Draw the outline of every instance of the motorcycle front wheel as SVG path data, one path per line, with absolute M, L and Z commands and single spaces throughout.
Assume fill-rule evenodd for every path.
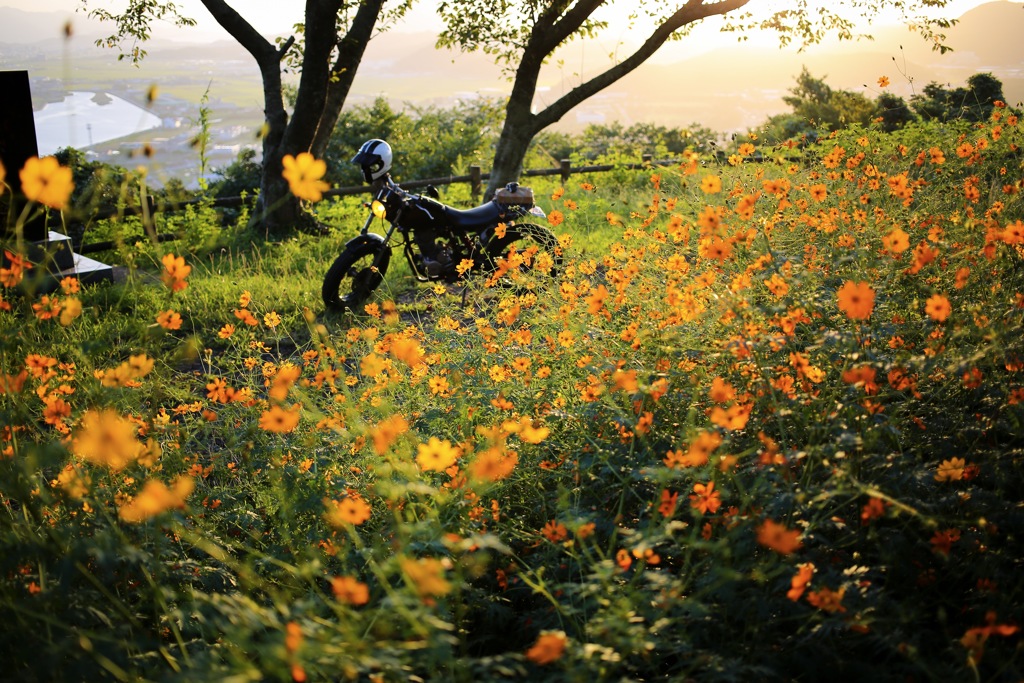
M 391 257 L 391 249 L 383 243 L 383 239 L 368 235 L 362 239 L 350 242 L 333 263 L 324 278 L 322 286 L 322 297 L 327 310 L 340 311 L 347 310 L 358 311 L 382 282 Z
M 502 260 L 508 258 L 514 244 L 516 254 L 529 254 L 529 257 L 518 264 L 517 270 L 524 273 L 535 270 L 549 276 L 556 275 L 562 262 L 557 238 L 548 228 L 534 224 L 521 224 L 508 227 L 502 237 L 493 237 L 486 246 L 488 259 L 485 271 L 492 274 L 503 266 Z M 544 265 L 545 270 L 538 270 L 538 266 Z M 509 266 L 506 260 L 504 266 Z

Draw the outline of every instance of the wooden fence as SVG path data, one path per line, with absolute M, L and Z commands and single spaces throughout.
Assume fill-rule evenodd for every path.
M 232 197 L 208 199 L 194 199 L 181 202 L 157 202 L 155 197 L 148 195 L 146 205 L 120 208 L 102 208 L 90 214 L 90 219 L 106 219 L 118 216 L 137 216 L 150 217 L 160 213 L 184 211 L 191 206 L 202 206 L 218 208 L 239 208 L 254 197 Z M 643 154 L 639 163 L 591 165 L 574 168 L 569 159 L 562 159 L 558 167 L 524 170 L 521 177 L 560 176 L 562 183 L 567 183 L 572 174 L 599 173 L 620 169 L 633 170 L 680 164 L 679 160 L 654 160 L 651 154 Z M 425 187 L 469 183 L 474 201 L 479 201 L 483 191 L 483 183 L 491 178 L 489 173 L 483 173 L 480 166 L 472 165 L 468 175 L 450 176 L 406 181 L 399 184 L 404 188 L 411 190 Z M 371 192 L 371 187 L 366 185 L 332 188 L 324 193 L 324 198 L 356 195 Z M 115 248 L 116 243 L 106 241 L 76 245 L 76 251 L 83 254 L 100 252 Z M 172 241 L 179 238 L 173 234 L 157 234 L 158 241 Z

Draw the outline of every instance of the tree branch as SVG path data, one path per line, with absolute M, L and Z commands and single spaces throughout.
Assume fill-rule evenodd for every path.
M 331 53 L 338 41 L 336 23 L 342 0 L 307 0 L 305 12 L 305 45 L 301 72 L 293 115 L 285 135 L 284 145 L 290 150 L 307 151 L 311 144 L 324 108 L 327 86 L 330 76 L 330 63 Z
M 601 5 L 605 4 L 605 0 L 587 0 L 579 2 L 563 15 L 551 17 L 552 21 L 548 25 L 543 36 L 541 36 L 542 46 L 546 53 L 550 53 L 580 28 L 583 24 Z M 542 24 L 539 19 L 537 25 Z
M 558 121 L 574 107 L 605 88 L 611 85 L 640 66 L 658 50 L 671 36 L 674 32 L 687 25 L 708 17 L 723 15 L 741 8 L 751 0 L 724 0 L 707 4 L 702 0 L 689 0 L 670 17 L 660 24 L 637 50 L 622 61 L 594 77 L 582 83 L 536 114 L 533 121 L 538 131 Z
M 273 44 L 261 35 L 242 16 L 223 0 L 200 0 L 217 22 L 221 26 L 255 58 L 262 70 L 266 60 L 273 59 L 277 65 L 281 60 L 276 54 Z
M 320 157 L 326 148 L 356 74 L 357 68 L 361 61 L 372 35 L 385 0 L 364 0 L 360 5 L 348 31 L 337 43 L 337 57 L 332 67 L 323 112 L 313 139 L 311 150 L 315 156 Z

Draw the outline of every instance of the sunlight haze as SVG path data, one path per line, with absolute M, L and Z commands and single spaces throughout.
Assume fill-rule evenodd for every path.
M 242 4 L 236 4 L 236 8 L 257 30 L 266 35 L 287 34 L 294 24 L 302 21 L 303 12 L 301 3 L 282 2 L 275 0 L 248 0 Z M 231 38 L 219 27 L 199 0 L 180 0 L 178 4 L 184 15 L 197 20 L 198 26 L 192 29 L 178 29 L 170 25 L 154 27 L 154 35 L 161 39 L 186 40 L 213 40 Z M 630 31 L 628 17 L 638 7 L 631 2 L 615 2 L 601 11 L 612 27 L 624 27 L 617 35 L 612 28 L 601 38 L 612 43 L 639 37 L 642 23 Z M 416 3 L 410 13 L 394 30 L 407 32 L 441 31 L 442 23 L 435 13 L 436 2 L 422 1 Z M 82 3 L 77 0 L 37 0 L 32 2 L 0 0 L 0 7 L 13 7 L 24 11 L 43 12 L 61 12 L 73 20 L 84 20 L 84 14 L 77 10 Z M 932 16 L 957 17 L 987 0 L 951 0 L 946 7 L 925 12 Z M 701 39 L 721 44 L 735 41 L 735 36 L 720 34 L 709 25 L 701 30 Z M 899 12 L 889 10 L 878 15 L 875 25 L 899 23 Z M 767 3 L 751 3 L 751 10 L 763 12 L 786 6 L 785 2 L 774 1 Z M 663 52 L 674 52 L 672 44 L 663 47 Z M 768 35 L 765 40 L 775 40 L 774 35 Z

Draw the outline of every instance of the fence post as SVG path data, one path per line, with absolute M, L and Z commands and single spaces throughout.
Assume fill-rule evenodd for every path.
M 563 184 L 567 183 L 571 174 L 571 161 L 568 159 L 561 159 L 560 166 L 561 180 Z
M 482 190 L 481 166 L 477 165 L 471 165 L 469 169 L 470 173 L 471 193 L 474 203 L 478 203 Z

